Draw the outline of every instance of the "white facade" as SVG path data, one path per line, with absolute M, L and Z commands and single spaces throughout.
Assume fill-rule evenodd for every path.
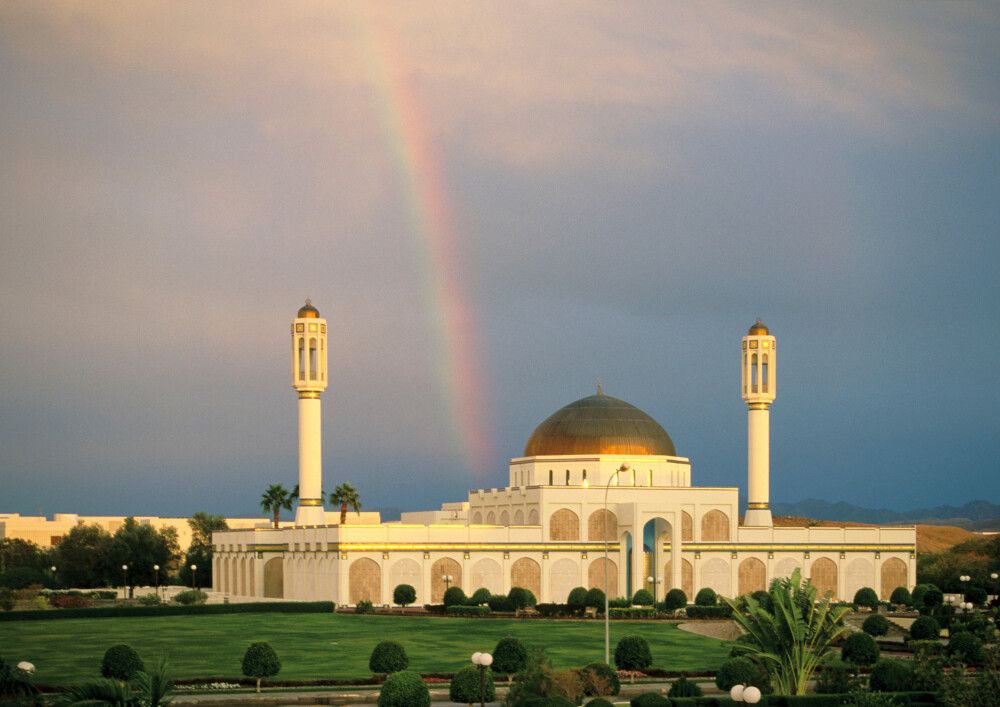
M 768 359 L 744 357 L 742 394 L 750 409 L 748 428 L 749 521 L 740 526 L 738 488 L 692 487 L 690 459 L 675 455 L 669 435 L 644 413 L 601 392 L 565 407 L 539 426 L 525 451 L 572 446 L 572 453 L 526 455 L 511 460 L 507 487 L 471 491 L 465 501 L 444 504 L 439 510 L 404 513 L 400 522 L 335 525 L 297 521 L 295 528 L 239 530 L 214 534 L 214 590 L 232 595 L 332 601 L 352 605 L 363 599 L 390 605 L 395 586 L 408 583 L 417 589 L 417 604 L 440 602 L 447 586 L 460 586 L 468 595 L 481 588 L 506 594 L 514 585 L 530 589 L 541 602 L 564 602 L 570 590 L 576 586 L 606 588 L 610 596 L 629 596 L 644 587 L 661 601 L 667 589 L 681 587 L 690 599 L 704 586 L 730 597 L 765 588 L 773 578 L 788 576 L 797 568 L 824 592 L 849 601 L 859 587 L 870 586 L 886 598 L 896 586 L 916 584 L 915 528 L 831 527 L 796 528 L 772 527 L 769 505 L 767 414 L 774 397 L 774 337 L 758 322 L 743 341 L 744 351 L 761 350 L 767 340 Z

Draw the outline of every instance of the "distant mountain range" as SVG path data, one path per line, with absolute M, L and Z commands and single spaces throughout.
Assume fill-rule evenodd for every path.
M 865 508 L 845 502 L 833 503 L 817 499 L 808 499 L 793 503 L 771 502 L 773 514 L 796 516 L 825 520 L 834 520 L 878 524 L 904 523 L 909 524 L 952 525 L 971 530 L 1000 530 L 1000 506 L 984 500 L 974 500 L 960 507 L 945 505 L 902 512 L 882 508 L 878 509 Z

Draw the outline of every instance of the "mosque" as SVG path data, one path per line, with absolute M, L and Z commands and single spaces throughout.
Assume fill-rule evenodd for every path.
M 327 386 L 327 324 L 308 300 L 291 323 L 291 378 L 299 400 L 299 498 L 294 527 L 232 530 L 214 533 L 213 590 L 231 596 L 333 601 L 348 606 L 367 599 L 377 605 L 391 604 L 394 587 L 405 583 L 417 588 L 417 604 L 441 602 L 448 586 L 460 586 L 468 595 L 482 587 L 497 595 L 518 586 L 531 590 L 540 602 L 564 602 L 572 587 L 605 588 L 609 597 L 628 596 L 645 587 L 660 601 L 670 588 L 680 587 L 691 600 L 703 586 L 729 597 L 766 588 L 772 579 L 789 576 L 797 568 L 822 592 L 849 601 L 862 586 L 874 587 L 884 599 L 898 586 L 914 587 L 916 572 L 916 532 L 914 527 L 774 527 L 769 506 L 769 418 L 777 383 L 776 337 L 758 320 L 742 338 L 738 354 L 741 367 L 741 395 L 748 408 L 748 500 L 741 524 L 738 487 L 692 487 L 691 459 L 679 455 L 668 432 L 646 413 L 601 391 L 565 406 L 541 422 L 527 441 L 523 455 L 510 460 L 507 486 L 469 492 L 467 500 L 445 504 L 438 510 L 403 513 L 399 522 L 379 522 L 376 513 L 339 525 L 339 514 L 324 512 L 321 490 L 320 396 Z

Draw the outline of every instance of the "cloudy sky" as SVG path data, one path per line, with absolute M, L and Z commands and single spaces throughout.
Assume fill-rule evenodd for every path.
M 772 412 L 772 499 L 816 497 L 897 508 L 1000 497 L 1000 42 L 1000 11 L 990 3 L 403 3 L 30 3 L 0 5 L 0 511 L 28 513 L 252 514 L 267 483 L 296 484 L 296 400 L 288 380 L 288 323 L 307 295 L 329 321 L 331 386 L 324 396 L 324 486 L 351 481 L 368 507 L 424 508 L 463 498 L 467 489 L 505 484 L 507 459 L 519 455 L 533 428 L 556 408 L 592 393 L 596 382 L 658 418 L 691 462 L 695 484 L 746 487 L 745 410 L 738 393 L 739 338 L 759 315 L 779 338 L 778 397 Z

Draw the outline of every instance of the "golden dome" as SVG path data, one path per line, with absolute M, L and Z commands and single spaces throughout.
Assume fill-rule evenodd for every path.
M 297 318 L 319 318 L 319 312 L 312 304 L 310 299 L 305 299 L 305 305 L 298 310 Z
M 769 331 L 766 325 L 763 324 L 759 318 L 757 318 L 754 324 L 750 328 L 747 335 L 769 335 Z
M 676 456 L 676 451 L 673 442 L 665 430 L 649 415 L 626 402 L 600 393 L 564 406 L 540 424 L 532 434 L 525 447 L 524 456 L 591 454 L 651 455 Z

